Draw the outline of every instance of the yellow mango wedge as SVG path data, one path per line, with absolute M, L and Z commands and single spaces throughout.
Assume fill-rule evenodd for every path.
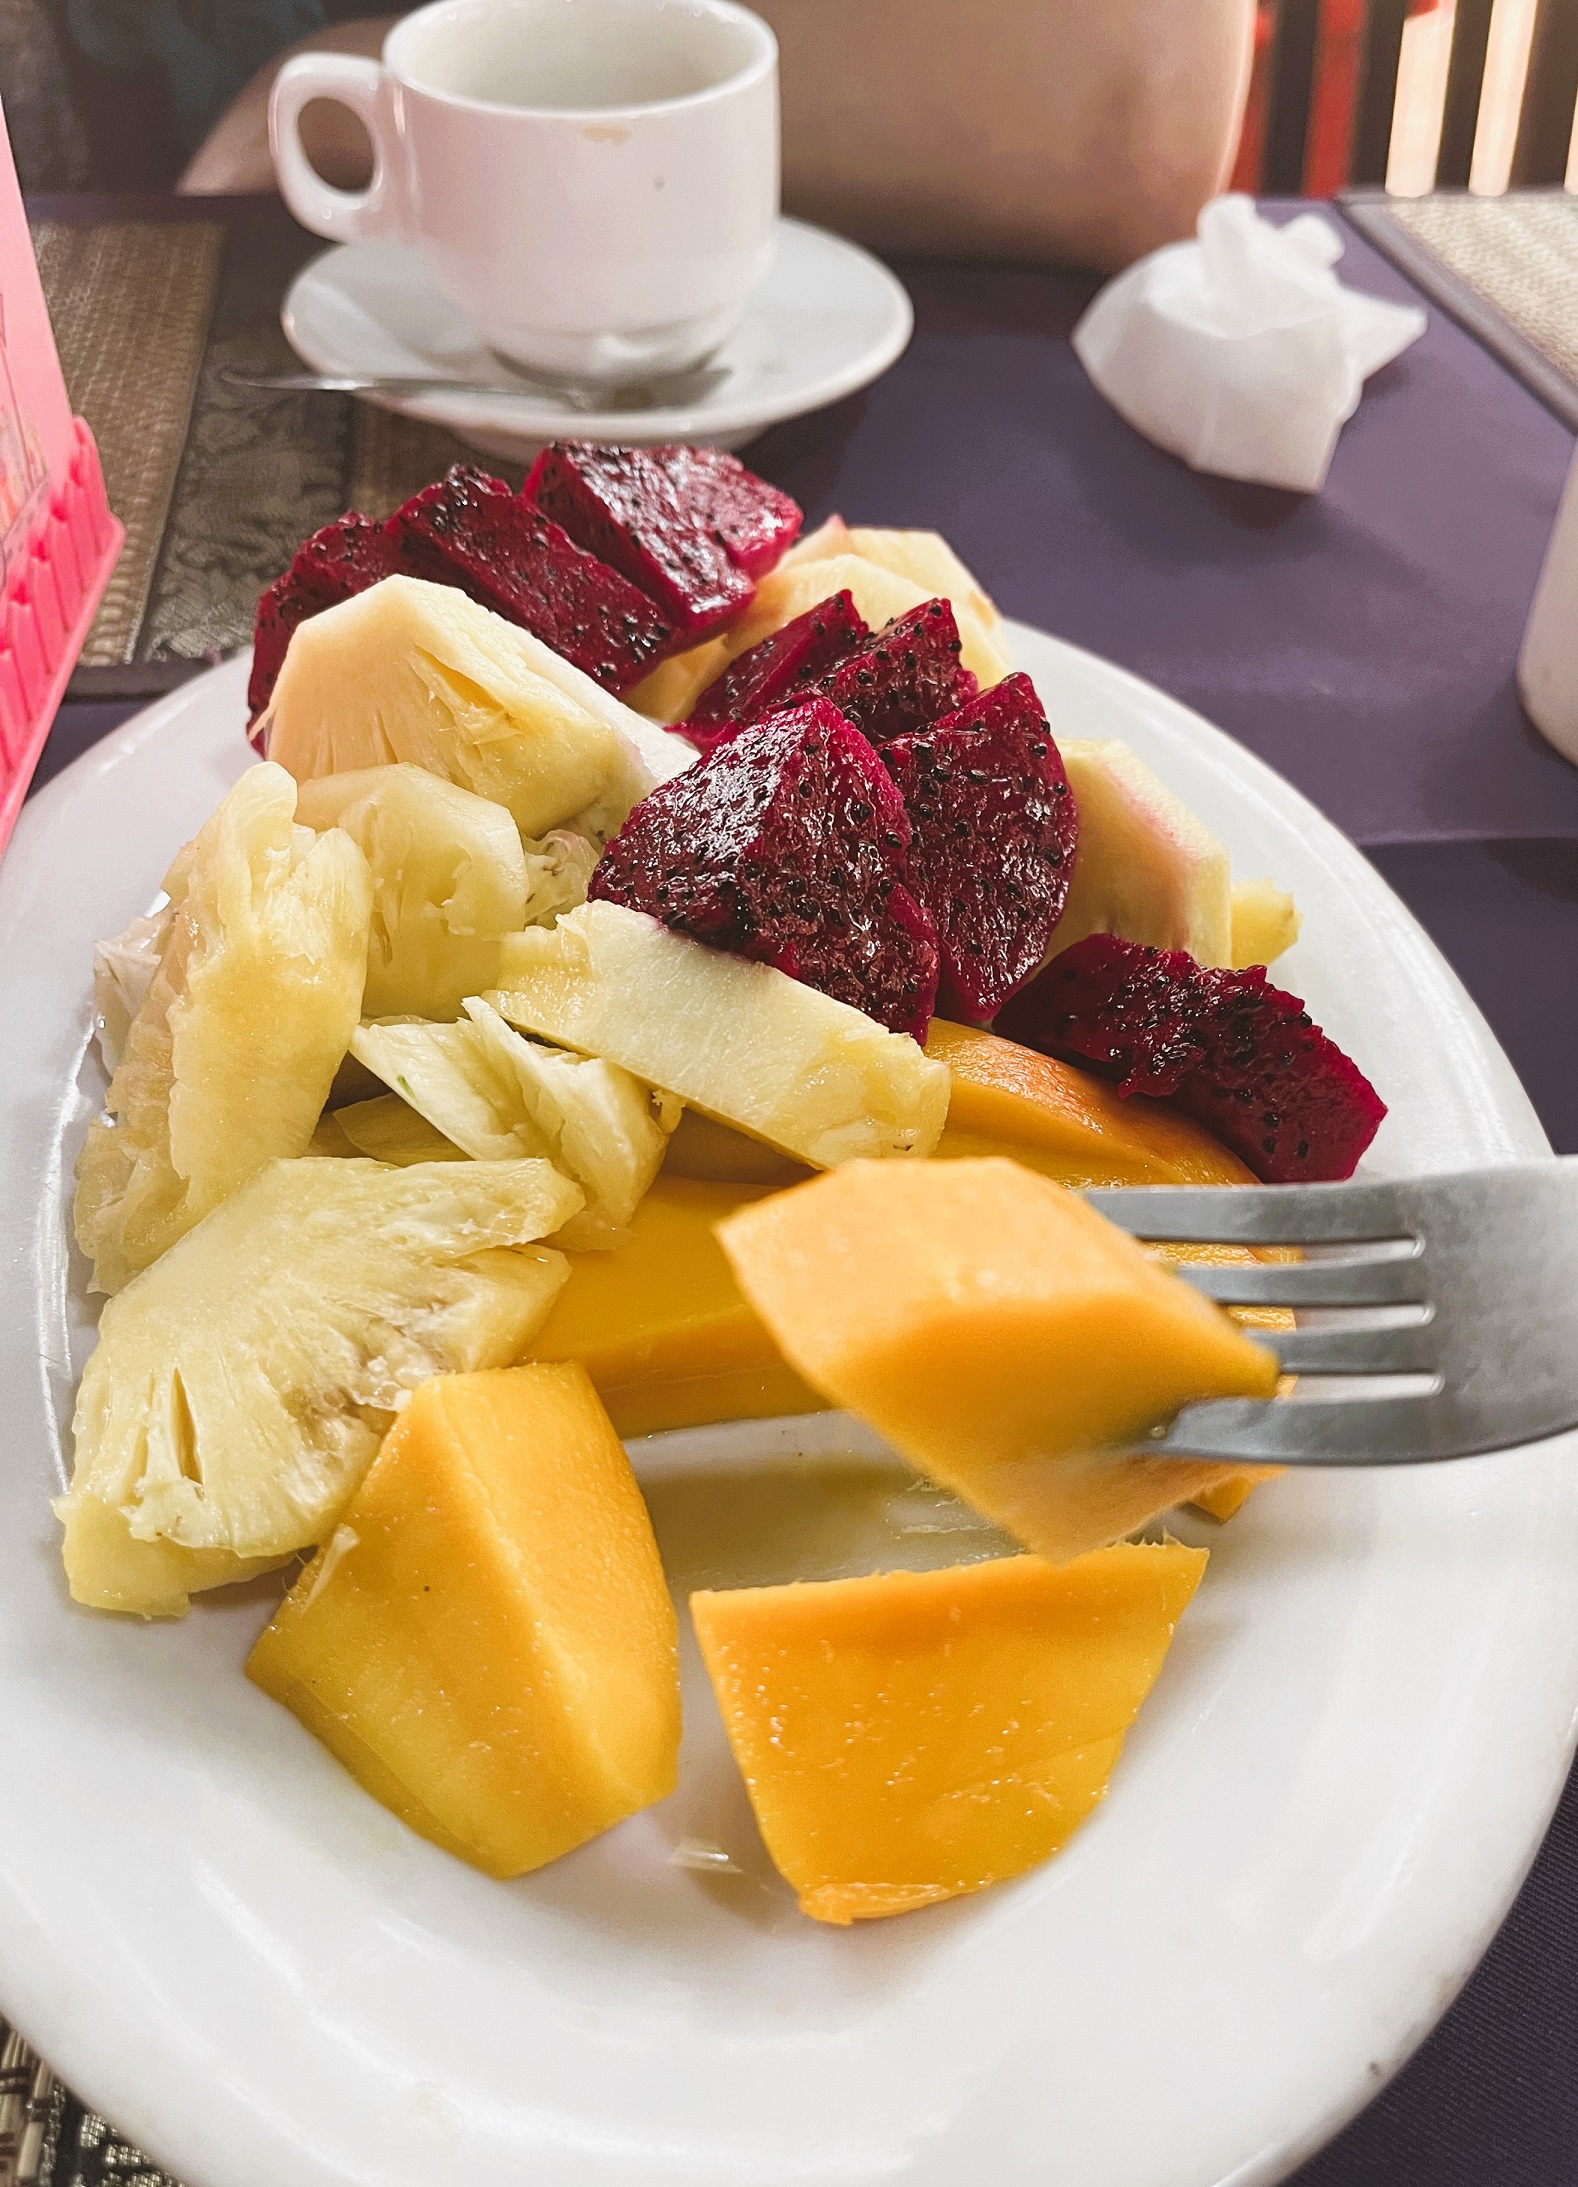
M 668 1141 L 663 1167 L 666 1174 L 722 1183 L 753 1183 L 781 1187 L 809 1178 L 815 1171 L 767 1145 L 710 1118 L 697 1109 L 685 1109 Z
M 370 1793 L 426 1839 L 502 1879 L 539 1867 L 670 1792 L 676 1779 L 680 1724 L 675 1621 L 647 1511 L 622 1448 L 582 1369 L 566 1364 L 432 1378 L 414 1394 L 330 1540 L 299 1579 L 248 1659 L 247 1676 L 301 1719 Z
M 1192 1184 L 1257 1184 L 1252 1172 L 1202 1125 L 1163 1102 L 1120 1098 L 1112 1086 L 1092 1075 L 982 1030 L 935 1019 L 926 1038 L 927 1054 L 949 1064 L 952 1086 L 947 1122 L 934 1156 L 949 1159 L 1007 1156 L 1070 1188 L 1119 1185 Z M 1249 1469 L 1189 1500 L 1220 1521 L 1235 1515 L 1255 1487 L 1282 1470 L 1274 1467 Z M 1154 1249 L 1167 1261 L 1240 1263 L 1253 1257 L 1242 1248 L 1175 1245 Z M 1279 1308 L 1233 1309 L 1239 1326 L 1280 1329 L 1292 1327 L 1291 1316 Z
M 1061 1849 L 1104 1795 L 1126 1733 L 1155 1679 L 1206 1563 L 1206 1552 L 1169 1543 L 1106 1547 L 1058 1570 L 1036 1556 L 1015 1557 L 921 1573 L 693 1594 L 689 1605 L 704 1658 L 767 1849 L 810 1917 L 837 1925 L 901 1913 L 1015 1877 Z
M 633 1216 L 628 1241 L 611 1252 L 570 1253 L 570 1278 L 531 1349 L 535 1360 L 575 1360 L 585 1368 L 620 1436 L 630 1437 L 726 1420 L 806 1413 L 825 1409 L 825 1399 L 792 1370 L 741 1293 L 714 1230 L 720 1219 L 766 1196 L 771 1187 L 714 1183 L 661 1174 Z
M 952 1085 L 945 1129 L 935 1154 L 956 1159 L 1012 1144 L 1016 1159 L 1069 1187 L 1128 1184 L 1255 1184 L 1253 1173 L 1203 1126 L 1160 1101 L 1122 1100 L 1112 1086 L 1096 1077 L 990 1033 L 939 1019 L 932 1021 L 926 1040 L 926 1055 L 949 1065 Z
M 1271 1398 L 1279 1380 L 1276 1359 L 1076 1196 L 1008 1159 L 897 1164 L 857 1163 L 736 1211 L 718 1229 L 741 1289 L 794 1369 L 831 1400 L 866 1419 L 917 1467 L 1054 1563 L 1122 1538 L 1161 1512 L 1232 1476 L 1234 1467 L 1136 1456 L 1133 1449 L 1188 1402 L 1221 1397 Z

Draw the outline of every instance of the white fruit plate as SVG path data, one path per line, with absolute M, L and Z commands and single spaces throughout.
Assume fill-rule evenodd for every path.
M 1011 1886 L 890 1922 L 837 1932 L 805 1921 L 767 1866 L 693 1658 L 681 1788 L 670 1802 L 517 1885 L 491 1883 L 405 1832 L 240 1671 L 270 1600 L 265 1585 L 150 1629 L 72 1608 L 45 1499 L 63 1477 L 72 1367 L 90 1333 L 81 1269 L 66 1247 L 66 1182 L 96 1081 L 85 1059 L 90 944 L 148 905 L 166 861 L 245 763 L 241 661 L 204 676 L 100 745 L 28 807 L 0 876 L 0 947 L 8 976 L 0 1289 L 0 1483 L 0 2006 L 87 2100 L 197 2187 L 998 2187 L 1248 2187 L 1280 2178 L 1372 2094 L 1442 2011 L 1490 1937 L 1526 1869 L 1565 1775 L 1578 1697 L 1578 1472 L 1574 1442 L 1415 1472 L 1284 1477 L 1212 1540 L 1212 1566 L 1098 1812 L 1061 1858 Z M 1428 939 L 1355 850 L 1297 794 L 1220 733 L 1146 685 L 1046 637 L 1018 628 L 1012 640 L 1060 730 L 1127 738 L 1231 846 L 1237 868 L 1294 889 L 1307 935 L 1281 973 L 1374 1079 L 1392 1108 L 1367 1167 L 1396 1173 L 1541 1156 L 1538 1122 L 1479 1014 Z M 858 1447 L 828 1419 L 703 1433 L 641 1452 L 676 1585 L 979 1555 L 984 1543 L 880 1467 L 759 1472 L 764 1459 Z

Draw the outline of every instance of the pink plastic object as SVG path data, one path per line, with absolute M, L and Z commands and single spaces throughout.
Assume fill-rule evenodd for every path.
M 109 511 L 97 449 L 86 423 L 71 414 L 3 121 L 0 114 L 0 849 L 8 839 L 65 688 L 122 545 L 124 529 Z

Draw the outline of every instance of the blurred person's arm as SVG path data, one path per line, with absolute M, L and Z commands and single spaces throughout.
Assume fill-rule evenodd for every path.
M 263 193 L 276 188 L 268 138 L 268 106 L 273 83 L 283 62 L 297 54 L 312 51 L 332 51 L 376 58 L 397 15 L 350 20 L 316 32 L 288 47 L 256 73 L 224 111 L 190 161 L 176 187 L 187 194 Z M 313 166 L 332 185 L 349 191 L 365 188 L 371 173 L 369 142 L 361 123 L 339 102 L 311 103 L 302 116 L 301 134 Z
M 782 57 L 785 207 L 882 247 L 1115 267 L 1192 230 L 1200 204 L 1226 186 L 1235 153 L 1252 56 L 1255 0 L 751 0 L 779 36 Z
M 1236 146 L 1251 57 L 1255 0 L 753 0 L 782 46 L 785 208 L 884 248 L 1114 266 L 1191 230 L 1200 204 L 1225 185 Z M 272 188 L 267 141 L 267 96 L 283 54 L 238 96 L 192 161 L 181 188 L 199 192 Z M 346 110 L 319 104 L 303 120 L 313 162 L 331 183 L 356 189 L 368 178 L 366 139 Z M 393 17 L 345 22 L 290 49 L 377 53 Z

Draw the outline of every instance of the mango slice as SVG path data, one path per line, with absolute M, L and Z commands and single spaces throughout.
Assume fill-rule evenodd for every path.
M 1200 1124 L 1160 1102 L 1123 1101 L 1112 1086 L 1090 1074 L 985 1031 L 934 1019 L 926 1040 L 926 1055 L 949 1065 L 952 1084 L 946 1124 L 936 1155 L 953 1159 L 985 1151 L 980 1141 L 1012 1142 L 1016 1159 L 1069 1187 L 1128 1184 L 1255 1184 L 1253 1173 Z
M 1282 1468 L 1247 1469 L 1232 1476 L 1213 1487 L 1199 1491 L 1191 1500 L 1194 1507 L 1220 1522 L 1224 1522 L 1236 1515 L 1262 1480 L 1276 1475 Z
M 620 1436 L 629 1437 L 732 1419 L 761 1418 L 825 1410 L 827 1401 L 789 1366 L 743 1296 L 714 1231 L 719 1220 L 766 1196 L 771 1187 L 706 1182 L 661 1174 L 632 1218 L 630 1239 L 611 1252 L 570 1253 L 571 1275 L 531 1348 L 536 1360 L 576 1360 L 585 1368 Z
M 866 1419 L 920 1469 L 1054 1563 L 1119 1539 L 1163 1511 L 1232 1476 L 1234 1467 L 1134 1455 L 1134 1446 L 1193 1399 L 1273 1396 L 1279 1379 L 1275 1357 L 1073 1194 L 1006 1159 L 894 1164 L 857 1163 L 736 1211 L 718 1229 L 742 1291 L 792 1366 L 831 1400 Z
M 952 1088 L 947 1123 L 934 1156 L 949 1159 L 1005 1155 L 1071 1188 L 1117 1185 L 1257 1183 L 1251 1171 L 1201 1124 L 1165 1103 L 1120 1099 L 1112 1086 L 1094 1076 L 977 1028 L 934 1019 L 926 1040 L 927 1053 L 950 1066 Z M 1283 1469 L 1251 1468 L 1190 1500 L 1220 1521 L 1234 1515 L 1255 1487 Z M 1176 1245 L 1155 1249 L 1165 1261 L 1241 1262 L 1252 1257 L 1243 1248 Z M 1292 1316 L 1279 1308 L 1233 1309 L 1238 1325 L 1276 1330 L 1292 1328 Z M 1285 1257 L 1276 1249 L 1260 1257 Z
M 1059 1570 L 1030 1555 L 918 1573 L 693 1594 L 689 1604 L 704 1659 L 768 1850 L 810 1917 L 838 1925 L 900 1913 L 1015 1877 L 1060 1849 L 1103 1796 L 1126 1732 L 1156 1677 L 1207 1560 L 1205 1552 L 1173 1543 L 1102 1548 Z
M 805 1180 L 815 1172 L 765 1144 L 712 1119 L 696 1109 L 685 1109 L 668 1143 L 662 1167 L 670 1175 L 724 1183 L 749 1183 L 782 1186 Z
M 302 1720 L 369 1792 L 420 1834 L 491 1875 L 508 1878 L 546 1863 L 670 1792 L 676 1779 L 680 1723 L 675 1619 L 646 1509 L 624 1453 L 582 1369 L 565 1364 L 433 1378 L 416 1390 L 332 1537 L 297 1582 L 247 1661 L 248 1677 Z

